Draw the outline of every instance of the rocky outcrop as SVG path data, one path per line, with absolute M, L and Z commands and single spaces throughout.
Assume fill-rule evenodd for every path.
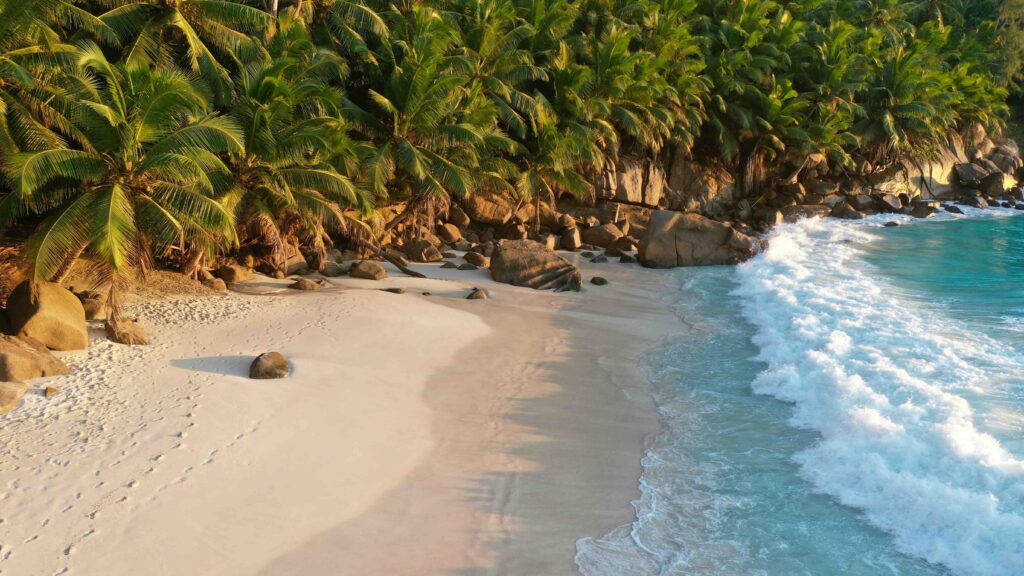
M 55 283 L 25 281 L 18 285 L 9 296 L 7 304 L 7 312 L 10 323 L 10 331 L 16 335 L 28 337 L 40 342 L 49 349 L 61 351 L 84 349 L 88 347 L 88 338 L 85 311 L 79 299 L 71 292 Z
M 494 281 L 542 290 L 551 289 L 558 291 L 579 290 L 582 285 L 582 278 L 575 266 L 553 252 L 546 250 L 544 246 L 531 240 L 502 241 L 496 248 L 491 260 L 491 274 Z
M 276 379 L 288 377 L 289 372 L 289 363 L 287 358 L 279 352 L 267 352 L 257 357 L 251 364 L 249 374 L 250 379 Z
M 761 249 L 761 242 L 726 225 L 694 213 L 685 213 L 659 210 L 652 213 L 650 226 L 641 240 L 639 246 L 639 260 L 642 265 L 654 268 L 667 268 L 683 266 L 735 264 L 750 258 Z
M 447 221 L 457 227 L 462 228 L 468 227 L 471 221 L 470 218 L 463 209 L 456 205 L 452 205 L 449 209 Z
M 621 229 L 614 224 L 610 223 L 585 229 L 582 233 L 581 238 L 583 243 L 604 248 L 623 236 Z
M 363 260 L 353 266 L 349 271 L 349 275 L 354 278 L 373 280 L 381 280 L 387 278 L 388 274 L 384 266 L 377 262 L 369 260 Z
M 659 162 L 638 158 L 622 157 L 617 164 L 595 178 L 595 191 L 598 198 L 619 202 L 652 206 L 659 206 L 667 185 L 667 177 Z
M 228 289 L 225 281 L 219 278 L 210 278 L 210 279 L 203 281 L 203 285 L 212 290 L 216 292 L 222 293 L 227 292 Z
M 667 187 L 663 204 L 665 208 L 679 211 L 696 212 L 713 217 L 726 217 L 737 202 L 735 180 L 726 169 L 718 166 L 698 164 L 690 159 L 688 153 L 681 149 L 676 149 L 672 155 L 668 167 Z
M 228 284 L 232 284 L 246 281 L 252 278 L 253 274 L 251 270 L 243 266 L 235 264 L 227 264 L 222 266 L 213 272 L 213 276 L 221 279 Z
M 576 226 L 565 230 L 561 235 L 559 243 L 561 249 L 569 251 L 575 251 L 580 249 L 582 245 L 581 233 Z
M 444 259 L 439 250 L 433 244 L 426 240 L 418 240 L 408 247 L 406 251 L 409 257 L 412 261 L 424 263 L 438 262 Z
M 811 205 L 800 204 L 796 205 L 783 207 L 781 210 L 785 222 L 791 223 L 802 219 L 811 218 L 821 218 L 830 215 L 831 210 L 828 206 L 815 204 Z
M 465 261 L 476 266 L 485 268 L 490 266 L 490 259 L 482 254 L 476 252 L 467 252 L 464 256 Z
M 36 378 L 63 375 L 69 372 L 67 365 L 51 353 L 43 344 L 28 338 L 0 335 L 0 382 L 24 381 Z
M 105 331 L 109 340 L 120 344 L 132 346 L 141 345 L 145 345 L 149 343 L 148 336 L 135 320 L 113 317 L 105 322 Z
M 476 193 L 469 196 L 462 201 L 466 213 L 472 220 L 480 223 L 498 226 L 506 224 L 511 218 L 515 208 L 508 198 L 498 194 L 486 193 Z

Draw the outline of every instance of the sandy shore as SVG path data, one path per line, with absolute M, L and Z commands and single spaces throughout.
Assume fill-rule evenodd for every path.
M 683 328 L 659 303 L 677 285 L 672 274 L 611 263 L 584 266 L 585 275 L 598 272 L 613 283 L 577 294 L 543 293 L 493 284 L 484 271 L 463 272 L 421 267 L 438 281 L 396 277 L 377 283 L 347 279 L 320 293 L 275 293 L 281 286 L 267 280 L 255 288 L 272 294 L 158 301 L 136 306 L 155 343 L 145 348 L 120 347 L 98 338 L 89 351 L 69 358 L 74 374 L 44 382 L 65 392 L 54 400 L 31 394 L 20 409 L 0 421 L 0 574 L 312 575 L 573 574 L 576 539 L 603 534 L 632 519 L 641 451 L 658 428 L 639 360 L 659 339 Z M 278 349 L 291 357 L 294 375 L 283 381 L 252 381 L 244 377 L 253 354 Z M 489 289 L 492 299 L 477 302 L 460 299 L 475 285 Z M 405 287 L 405 295 L 376 291 L 376 287 Z

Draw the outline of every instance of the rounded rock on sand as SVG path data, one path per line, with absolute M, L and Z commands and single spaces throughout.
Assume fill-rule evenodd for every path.
M 268 352 L 260 355 L 253 361 L 250 367 L 249 375 L 251 379 L 275 379 L 284 378 L 289 375 L 289 363 L 287 358 L 279 352 Z

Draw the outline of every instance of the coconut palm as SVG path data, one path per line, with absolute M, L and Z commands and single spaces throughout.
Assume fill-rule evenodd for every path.
M 113 0 L 113 7 L 99 16 L 100 21 L 116 32 L 122 50 L 121 57 L 125 64 L 166 67 L 179 67 L 203 74 L 216 90 L 219 103 L 226 103 L 231 87 L 230 73 L 240 60 L 251 60 L 262 52 L 263 48 L 256 36 L 262 34 L 273 22 L 268 13 L 236 0 Z
M 45 215 L 26 246 L 27 273 L 32 279 L 59 280 L 85 250 L 96 260 L 100 276 L 115 292 L 116 277 L 139 266 L 144 267 L 153 255 L 188 249 L 192 245 L 208 245 L 235 241 L 230 214 L 212 197 L 225 180 L 229 170 L 217 154 L 243 151 L 242 134 L 230 118 L 208 113 L 208 105 L 200 90 L 180 72 L 165 69 L 154 71 L 140 65 L 118 65 L 108 62 L 99 46 L 86 42 L 76 54 L 80 71 L 69 80 L 70 90 L 80 105 L 74 118 L 75 126 L 87 139 L 88 149 L 57 147 L 8 155 L 3 167 L 14 199 L 24 212 Z
M 329 84 L 340 78 L 344 70 L 344 63 L 334 54 L 317 49 L 310 43 L 301 22 L 286 14 L 280 20 L 277 37 L 269 44 L 273 59 L 245 69 L 238 79 L 239 94 L 232 112 L 245 133 L 246 150 L 228 155 L 234 184 L 223 200 L 242 228 L 243 240 L 267 250 L 267 259 L 284 272 L 284 238 L 291 232 L 298 234 L 314 258 L 313 267 L 320 269 L 326 260 L 327 231 L 345 227 L 344 208 L 366 208 L 368 201 L 350 179 L 336 170 L 332 160 L 344 150 L 345 126 L 340 117 L 341 94 Z

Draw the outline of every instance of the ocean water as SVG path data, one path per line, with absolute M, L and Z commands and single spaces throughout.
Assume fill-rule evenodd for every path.
M 775 229 L 768 251 L 740 267 L 674 271 L 680 292 L 668 296 L 671 307 L 689 329 L 646 358 L 664 429 L 645 455 L 635 522 L 602 537 L 578 541 L 576 563 L 586 576 L 661 575 L 789 575 L 1024 576 L 1024 218 L 1009 210 L 968 211 L 967 218 L 945 214 L 927 223 L 898 217 L 901 227 L 882 227 L 889 217 L 873 217 L 865 222 L 805 221 Z

